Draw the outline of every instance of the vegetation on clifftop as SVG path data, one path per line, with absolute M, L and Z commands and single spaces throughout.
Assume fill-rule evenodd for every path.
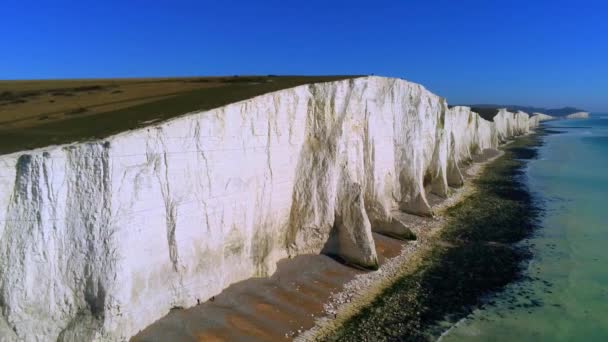
M 334 81 L 351 78 L 359 76 L 268 76 L 200 77 L 192 78 L 138 79 L 60 80 L 30 81 L 0 81 L 0 154 L 4 154 L 51 145 L 91 139 L 97 139 L 175 117 L 189 112 L 212 109 L 264 94 L 305 84 Z

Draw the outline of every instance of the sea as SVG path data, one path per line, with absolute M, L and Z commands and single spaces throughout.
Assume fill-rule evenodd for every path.
M 608 114 L 593 113 L 589 119 L 547 121 L 543 124 L 549 133 L 543 137 L 544 143 L 538 150 L 538 157 L 528 162 L 523 176 L 529 189 L 544 210 L 537 231 L 523 243 L 531 251 L 531 259 L 524 269 L 524 278 L 510 285 L 503 291 L 492 296 L 491 304 L 475 311 L 452 327 L 441 336 L 442 341 L 608 341 Z

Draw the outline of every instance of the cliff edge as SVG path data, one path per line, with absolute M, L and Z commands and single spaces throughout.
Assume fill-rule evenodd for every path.
M 298 86 L 95 141 L 56 146 L 0 156 L 0 334 L 10 340 L 125 340 L 167 313 L 171 308 L 192 306 L 213 296 L 234 282 L 254 276 L 267 276 L 273 272 L 279 259 L 306 253 L 330 253 L 367 268 L 376 268 L 378 263 L 371 230 L 407 237 L 413 233 L 390 214 L 396 209 L 420 215 L 433 215 L 426 196 L 430 192 L 446 198 L 450 187 L 463 184 L 461 166 L 486 148 L 494 148 L 514 136 L 525 134 L 539 123 L 524 113 L 501 110 L 490 123 L 466 107 L 448 108 L 446 101 L 419 85 L 395 78 L 365 77 L 340 81 Z

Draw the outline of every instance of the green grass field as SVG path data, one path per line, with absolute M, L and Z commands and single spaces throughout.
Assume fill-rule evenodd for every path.
M 103 138 L 110 135 L 144 126 L 148 123 L 166 120 L 189 112 L 212 109 L 267 93 L 306 84 L 333 81 L 357 77 L 351 76 L 234 76 L 226 77 L 151 79 L 79 80 L 19 81 L 0 81 L 0 154 L 4 154 L 56 144 Z

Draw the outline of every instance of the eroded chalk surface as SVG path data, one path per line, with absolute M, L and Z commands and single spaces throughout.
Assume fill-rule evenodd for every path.
M 482 150 L 495 147 L 515 135 L 525 134 L 539 123 L 526 114 L 501 111 L 490 123 L 464 107 L 449 108 L 445 100 L 419 85 L 398 79 L 375 77 L 362 78 L 303 86 L 271 93 L 209 111 L 193 113 L 158 124 L 112 136 L 103 140 L 50 147 L 0 156 L 0 335 L 7 340 L 126 340 L 176 307 L 191 307 L 214 296 L 233 283 L 254 276 L 272 276 L 280 259 L 324 251 L 366 268 L 378 267 L 378 253 L 373 238 L 373 230 L 408 235 L 407 227 L 400 226 L 391 213 L 396 210 L 423 216 L 433 215 L 427 195 L 446 197 L 450 187 L 463 184 L 461 166 Z

